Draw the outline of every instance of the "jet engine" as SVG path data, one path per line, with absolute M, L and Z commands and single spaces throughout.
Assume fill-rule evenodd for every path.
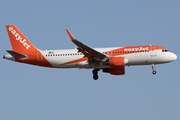
M 113 75 L 121 75 L 125 74 L 125 64 L 129 63 L 128 62 L 128 59 L 124 57 L 112 57 L 114 58 L 109 58 L 109 59 L 101 63 L 104 65 L 108 65 L 111 67 L 109 68 L 103 69 L 103 72 L 109 73 Z

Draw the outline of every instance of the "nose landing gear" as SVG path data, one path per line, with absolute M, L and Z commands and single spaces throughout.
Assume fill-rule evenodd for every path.
M 155 76 L 156 72 L 154 69 L 152 72 Z
M 93 79 L 96 80 L 98 79 L 98 69 L 95 69 L 92 71 L 93 75 Z
M 155 76 L 156 72 L 155 67 L 153 63 L 152 66 L 152 71 L 153 69 L 152 74 L 154 74 Z

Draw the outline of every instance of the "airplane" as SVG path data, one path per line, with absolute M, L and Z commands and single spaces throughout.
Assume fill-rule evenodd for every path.
M 54 50 L 41 50 L 35 47 L 18 29 L 15 25 L 5 25 L 8 33 L 12 48 L 12 50 L 6 50 L 9 54 L 3 56 L 3 58 L 17 62 L 46 67 L 55 68 L 77 68 L 92 69 L 93 77 L 94 81 L 98 79 L 98 73 L 101 69 L 102 72 L 109 73 L 112 75 L 125 75 L 125 66 L 142 65 L 152 65 L 152 72 L 154 75 L 156 74 L 155 65 L 160 64 L 171 62 L 177 59 L 177 55 L 171 52 L 167 49 L 163 47 L 150 45 L 148 46 L 136 46 L 120 47 L 98 48 L 92 48 L 86 45 L 79 41 L 66 29 L 67 33 L 72 41 L 77 47 L 76 49 Z

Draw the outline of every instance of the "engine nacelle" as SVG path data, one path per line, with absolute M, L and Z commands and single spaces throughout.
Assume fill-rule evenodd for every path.
M 111 58 L 110 58 L 107 60 L 101 63 L 104 65 L 109 65 L 111 67 L 115 67 L 126 66 L 124 65 L 128 63 L 128 59 L 124 57 L 113 57 Z
M 109 58 L 108 60 L 103 62 L 102 64 L 104 65 L 108 65 L 112 68 L 109 68 L 103 69 L 103 72 L 109 73 L 113 75 L 121 75 L 125 74 L 125 64 L 129 63 L 128 62 L 128 59 L 123 57 L 112 57 L 114 58 Z
M 103 69 L 103 72 L 109 73 L 113 75 L 124 75 L 125 73 L 125 66 L 120 66 L 122 67 L 110 68 Z

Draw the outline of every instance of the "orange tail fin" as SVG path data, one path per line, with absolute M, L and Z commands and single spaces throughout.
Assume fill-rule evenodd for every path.
M 19 29 L 15 27 L 17 26 L 11 25 L 6 25 L 7 30 L 11 44 L 13 51 L 23 54 L 25 54 L 29 52 L 36 51 L 37 51 L 36 47 L 34 47 L 32 43 L 18 30 Z

